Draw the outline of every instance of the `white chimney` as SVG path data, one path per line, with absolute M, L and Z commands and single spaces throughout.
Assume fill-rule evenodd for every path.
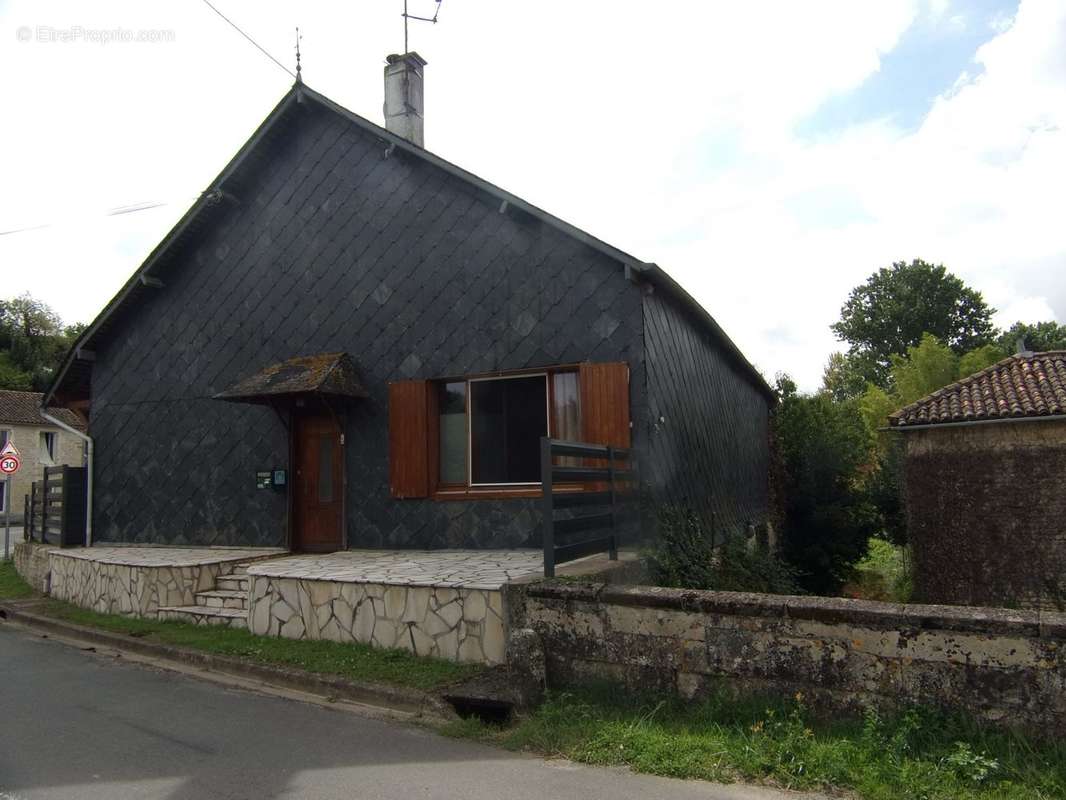
M 394 54 L 387 56 L 387 63 L 384 69 L 384 113 L 386 129 L 420 147 L 424 147 L 423 114 L 423 67 L 428 63 L 413 51 L 400 55 Z

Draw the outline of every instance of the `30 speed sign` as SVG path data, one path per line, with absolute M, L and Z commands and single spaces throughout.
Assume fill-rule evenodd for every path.
M 12 455 L 5 455 L 0 458 L 0 472 L 7 474 L 13 474 L 17 472 L 21 465 L 19 457 Z

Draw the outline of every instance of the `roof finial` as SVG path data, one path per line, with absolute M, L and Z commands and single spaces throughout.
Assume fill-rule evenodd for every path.
M 302 83 L 301 68 L 301 58 L 300 43 L 301 37 L 298 25 L 296 28 L 296 44 L 295 48 L 296 58 L 296 80 L 298 83 Z

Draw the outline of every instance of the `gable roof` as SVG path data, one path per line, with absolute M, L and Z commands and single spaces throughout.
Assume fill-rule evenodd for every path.
M 512 207 L 604 254 L 621 265 L 627 278 L 647 280 L 673 297 L 726 352 L 727 356 L 771 403 L 777 402 L 774 391 L 713 318 L 693 297 L 656 264 L 641 261 L 582 230 L 348 110 L 298 80 L 223 170 L 167 235 L 152 251 L 141 266 L 74 343 L 45 395 L 45 402 L 62 402 L 68 397 L 87 397 L 94 353 L 91 348 L 99 335 L 107 330 L 116 314 L 126 305 L 161 284 L 152 271 L 178 243 L 204 225 L 212 207 L 235 200 L 227 189 L 232 182 L 239 182 L 241 172 L 252 159 L 259 144 L 284 127 L 296 108 L 308 102 L 316 103 L 379 138 L 390 151 L 398 149 L 441 169 L 499 200 L 503 209 Z
M 49 427 L 56 427 L 54 423 L 41 417 L 43 393 L 9 390 L 0 390 L 0 425 L 10 424 Z M 85 426 L 80 417 L 71 410 L 63 408 L 52 408 L 49 413 L 70 426 L 83 431 Z
M 368 396 L 366 391 L 358 382 L 352 360 L 346 353 L 339 352 L 292 358 L 266 367 L 249 376 L 242 379 L 227 389 L 215 395 L 214 399 L 239 402 L 268 403 L 273 399 L 309 394 L 328 395 L 340 398 L 364 398 Z
M 906 428 L 975 421 L 998 421 L 1041 418 L 1066 415 L 1066 350 L 1035 353 L 1022 353 L 1011 356 L 987 368 L 947 386 L 893 413 L 889 418 L 890 427 Z

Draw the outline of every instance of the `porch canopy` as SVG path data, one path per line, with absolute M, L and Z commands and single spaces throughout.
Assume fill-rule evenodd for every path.
M 341 352 L 296 357 L 268 366 L 241 380 L 213 397 L 218 400 L 274 406 L 287 405 L 301 398 L 318 397 L 323 399 L 344 401 L 369 397 L 368 393 L 358 381 L 354 364 L 348 354 Z

